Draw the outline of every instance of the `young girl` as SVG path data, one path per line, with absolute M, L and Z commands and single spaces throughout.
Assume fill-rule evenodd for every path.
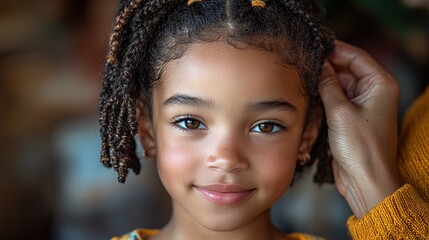
M 134 136 L 138 133 L 146 156 L 156 158 L 160 178 L 173 200 L 173 210 L 170 222 L 160 230 L 136 230 L 123 238 L 150 239 L 308 239 L 308 234 L 283 234 L 271 224 L 269 213 L 271 206 L 288 188 L 292 181 L 294 173 L 318 160 L 318 170 L 315 180 L 319 182 L 332 182 L 331 159 L 326 141 L 326 129 L 322 117 L 318 88 L 323 62 L 334 49 L 333 34 L 324 26 L 317 8 L 311 1 L 261 0 L 199 0 L 179 1 L 157 0 L 150 1 L 132 0 L 120 2 L 118 17 L 111 37 L 100 102 L 102 146 L 101 160 L 106 167 L 112 167 L 119 173 L 118 181 L 124 183 L 129 168 L 138 174 L 140 166 L 135 150 Z
M 317 139 L 321 122 L 317 88 L 324 59 L 333 51 L 333 35 L 322 23 L 315 5 L 307 1 L 254 1 L 242 0 L 224 1 L 220 0 L 188 1 L 133 1 L 121 1 L 118 17 L 110 41 L 110 47 L 101 96 L 102 163 L 118 171 L 120 182 L 124 182 L 129 168 L 138 173 L 140 166 L 135 153 L 134 136 L 138 131 L 146 156 L 156 158 L 160 178 L 173 200 L 173 213 L 169 222 L 153 239 L 283 239 L 288 237 L 280 232 L 270 223 L 269 209 L 272 205 L 288 188 L 293 179 L 295 168 L 311 164 L 317 156 L 310 159 L 310 152 Z M 319 165 L 327 164 L 326 154 L 322 155 Z

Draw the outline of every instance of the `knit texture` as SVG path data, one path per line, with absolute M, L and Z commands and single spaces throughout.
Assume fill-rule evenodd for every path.
M 398 165 L 401 176 L 402 175 L 404 182 L 411 183 L 428 203 L 429 201 L 429 86 L 421 97 L 418 98 L 408 112 L 406 118 L 404 119 L 402 132 L 400 137 Z
M 387 198 L 362 218 L 358 219 L 354 216 L 350 217 L 348 221 L 348 225 L 350 233 L 353 239 L 423 239 L 427 239 L 429 235 L 429 204 L 425 202 L 419 193 L 410 184 L 406 184 L 388 198 Z
M 398 168 L 403 179 L 406 184 L 378 205 L 362 218 L 358 220 L 355 216 L 349 217 L 348 224 L 349 231 L 353 239 L 429 239 L 429 86 L 424 93 L 417 99 L 409 110 L 404 120 L 399 142 L 398 157 Z

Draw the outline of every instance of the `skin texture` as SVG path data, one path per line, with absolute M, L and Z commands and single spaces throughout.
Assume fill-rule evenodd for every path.
M 269 211 L 272 205 L 288 188 L 292 180 L 299 152 L 309 152 L 319 132 L 320 118 L 315 118 L 304 126 L 308 107 L 301 80 L 295 68 L 283 65 L 275 54 L 251 48 L 237 49 L 224 42 L 191 44 L 183 57 L 167 64 L 162 75 L 160 84 L 155 87 L 153 94 L 153 115 L 151 120 L 144 107 L 140 105 L 139 130 L 146 153 L 156 158 L 160 177 L 163 183 L 173 200 L 173 213 L 169 223 L 153 239 L 286 239 L 270 222 Z M 207 199 L 201 190 L 214 184 L 241 189 L 247 193 L 236 201 L 219 203 Z M 228 199 L 224 194 L 220 199 Z
M 325 108 L 328 126 L 329 142 L 334 159 L 333 164 L 334 175 L 337 188 L 347 201 L 357 218 L 362 217 L 388 196 L 395 192 L 402 185 L 396 164 L 398 87 L 396 81 L 363 50 L 337 40 L 335 53 L 327 60 L 324 66 L 320 88 L 320 92 Z

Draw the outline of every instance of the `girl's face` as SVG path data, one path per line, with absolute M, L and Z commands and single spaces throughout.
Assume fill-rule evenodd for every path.
M 189 224 L 207 229 L 219 231 L 229 231 L 261 221 L 268 221 L 270 207 L 287 189 L 292 180 L 299 151 L 309 152 L 318 132 L 317 123 L 304 124 L 308 107 L 300 77 L 294 68 L 283 65 L 277 55 L 260 50 L 248 48 L 239 50 L 223 42 L 192 44 L 182 58 L 169 62 L 164 69 L 160 84 L 155 87 L 153 94 L 153 116 L 151 124 L 140 124 L 146 126 L 151 125 L 146 142 L 152 139 L 156 147 L 156 156 L 160 178 L 173 200 L 173 220 L 178 224 Z

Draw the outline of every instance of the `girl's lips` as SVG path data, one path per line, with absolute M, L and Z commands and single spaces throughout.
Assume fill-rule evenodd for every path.
M 242 187 L 236 185 L 214 184 L 215 185 L 201 186 L 195 186 L 195 189 L 207 200 L 215 204 L 220 205 L 232 205 L 237 204 L 242 201 L 246 199 L 253 193 L 255 189 L 246 189 Z

